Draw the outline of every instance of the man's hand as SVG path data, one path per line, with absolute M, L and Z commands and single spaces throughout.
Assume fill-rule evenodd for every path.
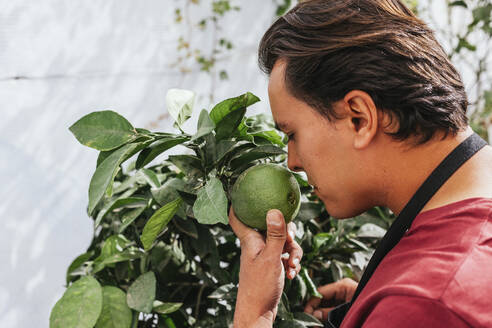
M 300 260 L 303 254 L 302 250 L 295 240 L 295 223 L 290 223 L 287 228 L 282 213 L 278 210 L 270 210 L 267 215 L 267 228 L 266 237 L 259 232 L 250 228 L 237 219 L 231 207 L 229 218 L 230 225 L 240 241 L 241 247 L 241 257 L 238 293 L 234 318 L 234 327 L 240 328 L 247 327 L 271 327 L 277 312 L 277 306 L 283 290 L 285 273 L 289 279 L 293 279 L 300 270 Z
M 349 278 L 345 278 L 336 282 L 322 286 L 318 288 L 319 293 L 323 295 L 323 299 L 312 297 L 307 303 L 305 307 L 304 312 L 311 314 L 323 322 L 327 321 L 328 313 L 335 307 L 322 307 L 324 303 L 331 303 L 336 306 L 342 303 L 350 301 L 352 298 L 358 285 L 357 282 Z

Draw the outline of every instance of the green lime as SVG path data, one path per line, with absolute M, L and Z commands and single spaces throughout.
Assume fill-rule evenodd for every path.
M 231 198 L 232 206 L 236 215 L 242 222 L 251 227 L 261 230 L 266 230 L 266 214 L 271 209 L 277 209 L 282 212 L 287 223 L 294 219 L 297 214 L 300 207 L 300 189 L 296 179 L 289 170 L 279 165 L 271 164 L 260 164 L 249 168 L 240 175 L 234 185 L 231 192 Z

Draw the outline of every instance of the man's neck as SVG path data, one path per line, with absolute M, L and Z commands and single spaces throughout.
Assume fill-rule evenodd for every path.
M 410 148 L 395 144 L 393 151 L 386 153 L 385 159 L 387 170 L 384 185 L 385 205 L 398 215 L 411 198 L 426 179 L 448 154 L 452 152 L 458 145 L 473 133 L 470 127 L 454 136 L 449 136 L 443 140 L 437 137 L 425 144 L 410 149 Z M 463 165 L 436 193 L 426 205 L 423 210 L 434 208 L 449 203 L 449 200 L 459 198 L 465 196 L 465 194 L 456 193 L 456 180 L 465 180 L 470 173 L 472 167 L 468 168 Z

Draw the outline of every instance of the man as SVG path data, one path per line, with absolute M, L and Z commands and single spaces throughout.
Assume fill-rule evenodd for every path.
M 259 48 L 259 65 L 270 77 L 268 89 L 272 114 L 277 125 L 288 137 L 288 167 L 294 171 L 304 171 L 317 194 L 333 217 L 340 219 L 353 217 L 375 206 L 386 206 L 398 215 L 434 169 L 459 145 L 473 134 L 466 117 L 467 98 L 459 75 L 426 25 L 412 14 L 399 0 L 314 0 L 301 3 L 275 22 L 265 34 Z M 489 302 L 492 291 L 492 148 L 483 145 L 447 179 L 426 203 L 398 244 L 385 256 L 343 320 L 341 327 L 492 327 L 492 313 Z M 239 286 L 234 323 L 236 327 L 272 327 L 286 274 L 290 280 L 299 272 L 302 250 L 290 234 L 294 227 L 287 228 L 279 211 L 271 210 L 267 216 L 268 229 L 266 237 L 242 224 L 230 211 L 230 224 L 240 240 L 242 251 Z M 338 297 L 350 300 L 358 283 L 346 280 L 319 288 L 325 298 Z M 319 308 L 320 301 L 311 300 L 304 310 L 327 321 L 328 310 Z M 285 252 L 290 254 L 287 260 L 280 256 Z

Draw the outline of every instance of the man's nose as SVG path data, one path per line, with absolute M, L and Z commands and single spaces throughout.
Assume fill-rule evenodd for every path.
M 302 165 L 300 162 L 300 160 L 294 148 L 295 147 L 292 147 L 288 146 L 288 155 L 287 164 L 289 169 L 296 172 L 303 171 Z

